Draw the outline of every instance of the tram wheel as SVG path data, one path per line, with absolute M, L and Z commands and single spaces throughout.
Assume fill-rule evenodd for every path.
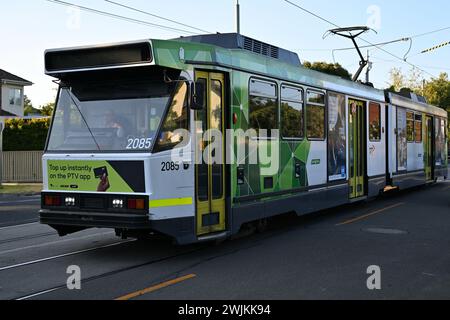
M 256 222 L 256 229 L 257 233 L 263 233 L 267 230 L 268 226 L 268 219 L 261 219 Z

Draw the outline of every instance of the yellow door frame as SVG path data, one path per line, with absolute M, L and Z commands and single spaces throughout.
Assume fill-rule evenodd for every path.
M 197 219 L 196 227 L 198 236 L 221 232 L 226 230 L 226 205 L 225 201 L 226 197 L 225 180 L 225 140 L 225 76 L 221 73 L 201 71 L 196 71 L 195 80 L 204 79 L 206 83 L 206 110 L 200 111 L 196 111 L 196 121 L 201 121 L 206 119 L 198 119 L 199 115 L 202 111 L 206 118 L 207 126 L 202 125 L 202 130 L 216 129 L 222 131 L 222 139 L 221 143 L 222 147 L 222 164 L 204 163 L 203 152 L 208 144 L 201 139 L 204 133 L 195 135 L 202 141 L 197 141 L 197 145 L 196 152 L 202 152 L 201 156 L 196 154 L 196 158 L 202 161 L 202 165 L 196 164 L 196 221 Z M 207 166 L 207 179 L 200 182 L 199 179 L 200 166 Z M 213 187 L 214 181 L 219 178 L 220 184 L 221 192 L 217 197 Z M 199 183 L 207 184 L 206 189 L 203 185 L 203 190 L 207 190 L 207 195 L 201 198 L 199 193 L 200 187 Z M 213 115 L 219 112 L 221 117 L 213 120 Z M 211 142 L 211 136 L 209 133 L 206 140 Z M 217 94 L 220 89 L 220 95 Z
M 353 99 L 348 99 L 349 125 L 349 133 L 350 137 L 349 141 L 350 149 L 350 153 L 354 156 L 349 158 L 350 164 L 349 183 L 350 189 L 350 199 L 362 197 L 365 195 L 365 159 L 366 155 L 365 140 L 364 142 L 365 136 L 364 132 L 365 128 L 365 114 L 366 102 Z

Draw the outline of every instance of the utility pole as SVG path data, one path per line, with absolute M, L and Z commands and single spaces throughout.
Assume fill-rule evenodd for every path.
M 236 11 L 236 21 L 237 29 L 237 33 L 240 34 L 240 7 L 239 0 L 237 0 Z
M 369 50 L 367 50 L 367 62 L 366 79 L 366 83 L 370 83 L 370 72 L 372 68 L 372 62 L 370 62 Z

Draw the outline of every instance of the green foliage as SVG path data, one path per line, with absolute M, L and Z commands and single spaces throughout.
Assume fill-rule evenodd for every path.
M 303 66 L 309 69 L 310 69 L 328 74 L 337 76 L 341 77 L 345 79 L 352 80 L 352 77 L 350 73 L 338 63 L 332 64 L 333 63 L 319 62 L 315 62 L 313 63 L 305 61 L 303 64 Z
M 450 82 L 447 73 L 441 73 L 438 78 L 434 78 L 430 81 L 425 84 L 424 94 L 430 104 L 435 105 L 441 107 L 445 109 L 450 107 Z
M 55 104 L 53 103 L 49 103 L 43 106 L 42 106 L 41 110 L 41 114 L 44 116 L 49 116 L 49 117 L 53 115 L 53 112 L 55 108 Z
M 3 143 L 4 151 L 39 151 L 44 150 L 47 135 L 50 123 L 50 119 L 34 119 L 30 120 L 18 119 L 11 119 L 6 121 L 3 136 Z
M 34 115 L 39 115 L 41 111 L 38 109 L 34 108 L 30 99 L 25 95 L 24 96 L 24 114 L 25 116 Z
M 417 69 L 413 69 L 406 75 L 402 73 L 401 69 L 393 68 L 390 73 L 391 77 L 391 87 L 387 90 L 394 92 L 412 92 L 425 97 L 429 104 L 437 106 L 446 109 L 450 107 L 450 81 L 447 73 L 441 73 L 438 78 L 433 78 L 428 81 L 424 81 L 421 73 Z

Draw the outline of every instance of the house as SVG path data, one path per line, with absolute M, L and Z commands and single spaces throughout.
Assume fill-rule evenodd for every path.
M 31 86 L 33 83 L 1 69 L 0 70 L 0 117 L 17 117 L 15 116 L 24 117 L 24 86 Z

